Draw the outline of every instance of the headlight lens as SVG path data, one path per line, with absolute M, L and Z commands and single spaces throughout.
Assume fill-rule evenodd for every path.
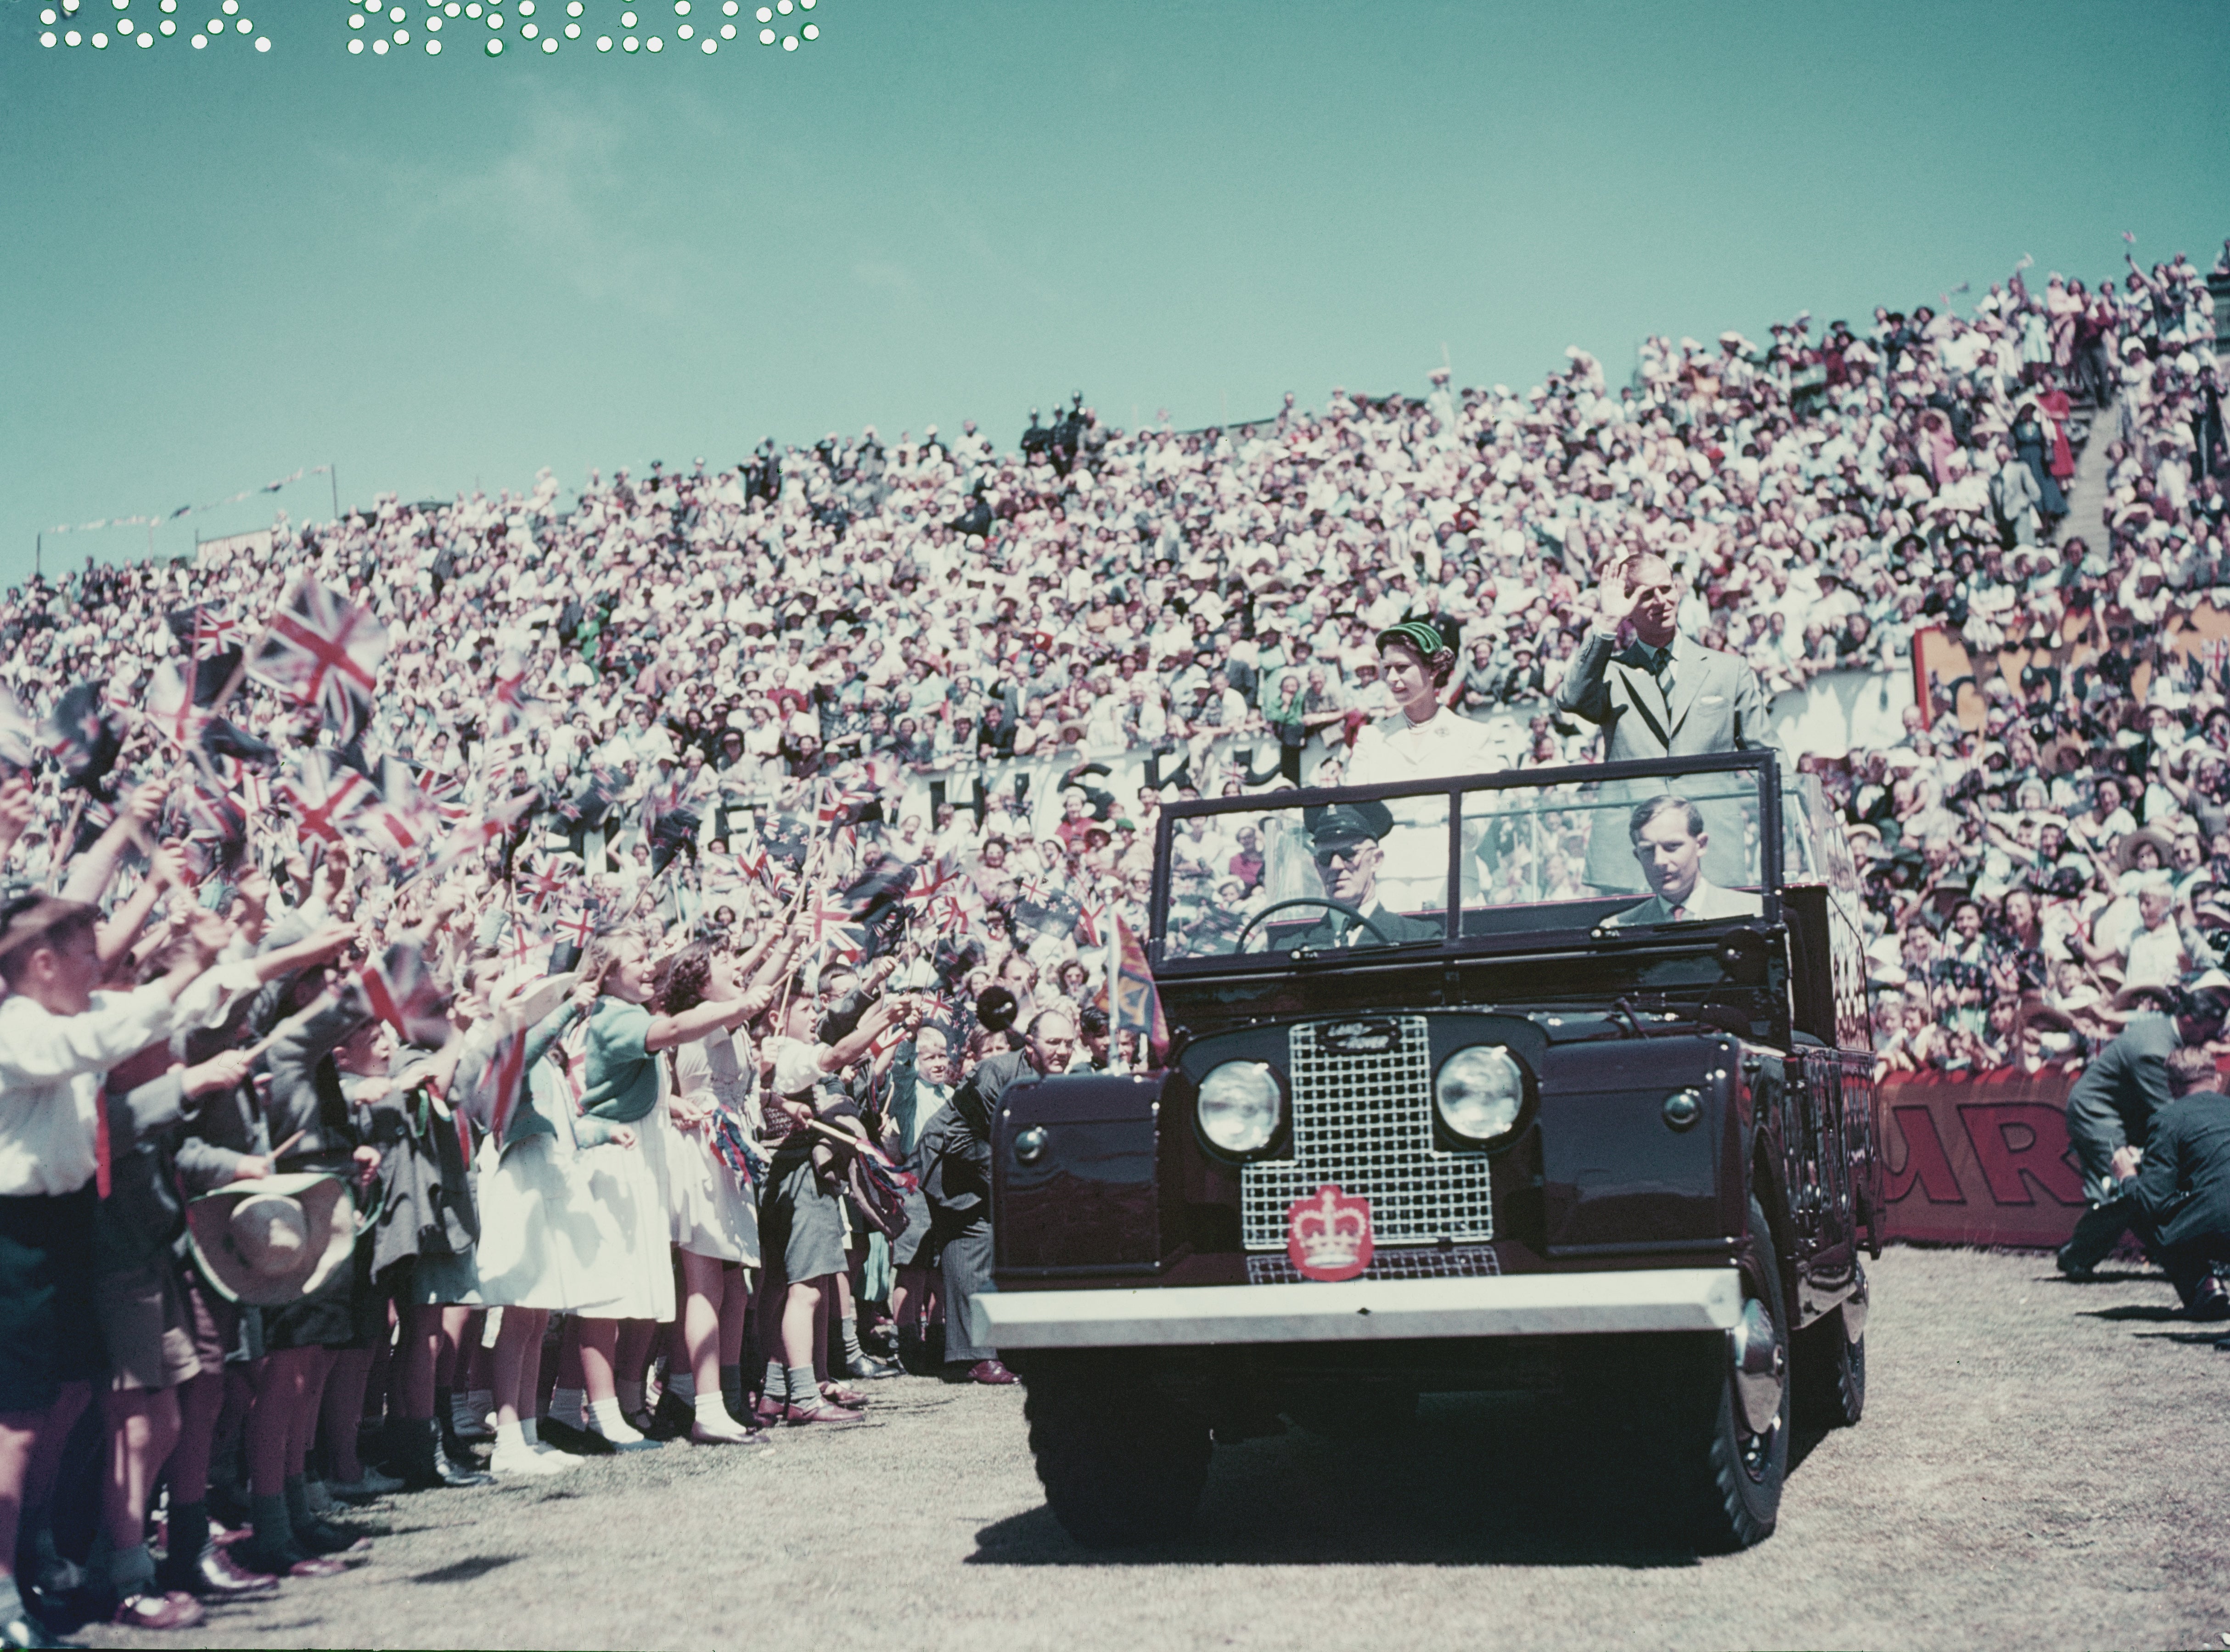
M 1281 1109 L 1281 1090 L 1273 1069 L 1259 1062 L 1233 1061 L 1215 1067 L 1201 1081 L 1196 1112 L 1202 1135 L 1219 1150 L 1235 1155 L 1256 1152 L 1267 1144 L 1277 1132 Z
M 1441 1120 L 1452 1133 L 1471 1142 L 1484 1142 L 1508 1133 L 1516 1125 L 1524 1100 L 1524 1074 L 1516 1059 L 1501 1045 L 1479 1045 L 1459 1050 L 1442 1065 L 1434 1081 L 1434 1101 Z

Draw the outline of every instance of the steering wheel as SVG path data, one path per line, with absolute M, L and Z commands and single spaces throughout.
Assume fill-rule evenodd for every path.
M 1279 901 L 1260 911 L 1244 925 L 1234 940 L 1232 951 L 1235 954 L 1245 952 L 1248 936 L 1266 920 L 1275 913 L 1295 907 L 1320 907 L 1343 915 L 1370 932 L 1382 946 L 1395 944 L 1357 909 L 1342 903 L 1326 899 L 1302 897 Z

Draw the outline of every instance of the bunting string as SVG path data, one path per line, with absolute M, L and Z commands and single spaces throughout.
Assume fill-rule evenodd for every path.
M 159 526 L 238 503 L 261 494 L 274 494 L 287 486 L 313 475 L 330 474 L 330 464 L 304 468 L 259 487 L 243 489 L 225 498 L 198 505 L 183 505 L 165 513 L 119 516 L 81 523 L 58 525 L 46 531 L 59 533 L 92 531 L 126 526 Z

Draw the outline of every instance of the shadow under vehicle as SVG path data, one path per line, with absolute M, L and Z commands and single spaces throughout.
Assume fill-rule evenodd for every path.
M 1808 776 L 1789 786 L 1771 751 L 1176 803 L 1160 824 L 1147 952 L 1173 1036 L 1166 1067 L 1143 1074 L 1062 1074 L 1009 1089 L 992 1126 L 996 1289 L 976 1299 L 976 1340 L 994 1345 L 1027 1383 L 1032 1445 L 1052 1510 L 1076 1539 L 1097 1546 L 1164 1538 L 1186 1529 L 1203 1487 L 1214 1444 L 1302 1427 L 1357 1435 L 1406 1423 L 1422 1393 L 1555 1393 L 1600 1425 L 1622 1427 L 1682 1541 L 1711 1551 L 1751 1546 L 1774 1530 L 1796 1416 L 1829 1428 L 1858 1422 L 1866 1394 L 1866 1257 L 1879 1255 L 1882 1178 L 1854 865 L 1839 825 Z

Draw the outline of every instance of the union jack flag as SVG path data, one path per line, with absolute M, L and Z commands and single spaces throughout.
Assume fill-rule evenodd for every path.
M 918 913 L 925 913 L 936 900 L 945 896 L 962 874 L 951 855 L 944 855 L 931 861 L 923 862 L 915 868 L 912 882 L 899 895 L 901 901 Z
M 533 899 L 537 911 L 546 907 L 551 899 L 564 891 L 572 881 L 569 870 L 552 860 L 538 860 L 529 863 L 522 874 L 524 892 Z
M 535 960 L 538 952 L 546 958 L 546 950 L 550 944 L 548 939 L 536 934 L 532 927 L 514 919 L 505 955 L 511 968 L 514 970 L 524 969 Z
M 893 1197 L 901 1199 L 919 1186 L 918 1180 L 912 1173 L 894 1163 L 878 1145 L 861 1139 L 852 1144 L 864 1174 Z
M 844 771 L 825 782 L 815 816 L 822 824 L 856 823 L 864 811 L 879 799 L 873 775 L 855 772 L 854 765 L 848 765 Z
M 980 901 L 971 903 L 956 894 L 938 896 L 924 909 L 924 919 L 938 932 L 964 933 L 971 927 L 974 915 L 980 907 Z
M 216 608 L 203 607 L 197 610 L 191 640 L 196 660 L 208 660 L 243 650 L 247 639 L 244 626 Z
M 489 1134 L 500 1146 L 524 1086 L 525 1073 L 525 1054 L 532 1028 L 521 1026 L 504 1035 L 484 1074 L 482 1087 L 486 1100 Z
M 599 926 L 596 916 L 583 908 L 561 914 L 554 922 L 553 930 L 557 938 L 579 949 L 584 949 L 594 938 Z
M 448 1000 L 417 945 L 406 941 L 390 944 L 377 958 L 368 962 L 357 978 L 371 1013 L 391 1027 L 405 1042 L 436 1047 L 446 1040 L 450 1027 L 446 1012 Z
M 832 899 L 824 897 L 814 899 L 806 915 L 812 926 L 810 939 L 818 945 L 829 932 L 850 927 L 855 915 L 852 908 L 840 898 Z
M 193 687 L 172 662 L 166 661 L 158 667 L 145 694 L 145 707 L 151 721 L 171 744 L 185 751 L 199 745 L 202 733 L 209 720 L 209 713 L 197 705 Z
M 419 789 L 408 765 L 390 756 L 381 760 L 377 799 L 364 810 L 364 823 L 374 842 L 399 859 L 409 861 L 422 854 L 441 829 L 441 819 Z
M 247 643 L 246 628 L 214 607 L 197 606 L 171 612 L 166 616 L 167 628 L 187 652 L 188 669 L 185 679 L 194 703 L 205 707 L 215 703 L 229 687 Z
M 87 682 L 73 687 L 60 698 L 46 727 L 46 745 L 62 768 L 66 785 L 90 788 L 98 784 L 113 767 L 121 751 L 126 729 L 118 713 L 105 704 L 100 685 Z
M 294 773 L 280 779 L 278 791 L 305 833 L 336 845 L 345 842 L 345 829 L 376 797 L 375 789 L 364 773 L 338 763 L 331 754 L 320 752 L 310 754 Z
M 436 876 L 465 857 L 506 838 L 536 802 L 535 793 L 524 793 L 508 801 L 490 806 L 479 817 L 454 830 L 427 864 L 426 872 Z
M 369 613 L 316 582 L 305 578 L 293 588 L 256 646 L 250 664 L 251 674 L 306 707 L 319 709 L 345 745 L 352 742 L 369 721 L 377 673 L 388 643 L 385 630 Z
M 246 841 L 246 812 L 243 805 L 219 784 L 202 776 L 195 779 L 188 792 L 187 809 L 191 836 L 215 842 L 226 850 Z
M 461 771 L 452 770 L 434 772 L 426 776 L 420 787 L 421 794 L 436 816 L 444 822 L 452 823 L 468 818 L 471 811 L 464 802 L 465 781 Z
M 273 810 L 273 797 L 271 781 L 263 771 L 248 765 L 235 765 L 230 784 L 250 818 L 270 815 Z

